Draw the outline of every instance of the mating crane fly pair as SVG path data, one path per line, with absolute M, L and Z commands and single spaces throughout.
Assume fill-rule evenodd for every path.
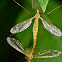
M 61 35 L 62 37 L 62 32 L 59 30 L 61 29 L 59 29 L 55 26 L 51 24 L 46 21 L 41 17 L 40 16 L 39 10 L 37 8 L 37 14 L 36 12 L 35 16 L 20 23 L 11 28 L 10 32 L 13 34 L 15 34 L 19 32 L 21 32 L 28 28 L 32 22 L 32 21 L 35 17 L 35 19 L 33 27 L 33 47 L 29 54 L 26 54 L 26 53 L 22 44 L 17 40 L 13 38 L 9 37 L 7 37 L 7 41 L 9 44 L 10 45 L 18 51 L 22 53 L 28 57 L 28 62 L 29 62 L 34 58 L 50 58 L 58 56 L 61 54 L 61 51 L 55 50 L 48 50 L 42 51 L 34 56 L 33 53 L 34 47 L 35 49 L 37 35 L 38 31 L 38 19 L 40 18 L 43 24 L 43 25 L 45 28 L 47 30 L 53 34 L 60 37 Z M 26 9 L 14 0 L 12 0 L 24 9 L 29 13 Z M 62 5 L 60 6 L 59 6 L 48 13 L 47 14 L 51 13 L 53 11 L 58 8 L 62 6 Z M 33 2 L 33 0 L 32 0 L 32 4 Z M 32 6 L 33 8 L 33 5 Z

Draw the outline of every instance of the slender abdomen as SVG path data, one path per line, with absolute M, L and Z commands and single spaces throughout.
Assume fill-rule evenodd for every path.
M 35 18 L 34 24 L 33 27 L 33 40 L 36 41 L 38 30 L 38 18 Z

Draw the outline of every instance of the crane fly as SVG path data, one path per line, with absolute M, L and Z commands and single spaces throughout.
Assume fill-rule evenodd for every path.
M 59 28 L 58 28 L 52 24 L 48 22 L 41 17 L 40 18 L 40 14 L 44 14 L 43 13 L 39 13 L 39 9 L 37 9 L 37 11 L 34 17 L 32 17 L 20 23 L 19 23 L 13 27 L 11 28 L 10 32 L 13 34 L 15 34 L 23 31 L 28 28 L 31 24 L 33 19 L 35 18 L 35 20 L 33 26 L 33 50 L 36 44 L 37 35 L 38 31 L 38 19 L 42 19 L 41 20 L 45 29 L 51 33 L 55 35 L 60 37 L 61 35 L 62 37 L 62 33 Z M 16 3 L 29 13 L 27 10 L 14 0 L 12 0 Z M 47 14 L 51 13 L 53 11 L 58 8 L 62 6 L 62 5 L 60 6 L 59 6 L 48 13 Z M 32 0 L 32 4 L 33 2 L 33 0 Z M 33 9 L 33 4 L 32 7 Z
M 51 33 L 55 35 L 60 37 L 61 35 L 62 37 L 62 33 L 59 28 L 58 28 L 52 24 L 48 22 L 41 17 L 40 17 L 39 10 L 37 8 L 37 12 L 34 17 L 28 19 L 20 23 L 19 23 L 13 27 L 11 28 L 10 32 L 14 34 L 19 33 L 17 32 L 21 32 L 28 28 L 31 24 L 33 19 L 35 18 L 34 24 L 33 27 L 33 35 L 36 40 L 35 36 L 36 37 L 38 30 L 38 19 L 40 18 L 42 22 L 45 29 L 49 31 Z
M 50 58 L 59 56 L 61 53 L 61 51 L 55 50 L 45 50 L 40 52 L 35 55 L 32 55 L 31 51 L 28 55 L 26 52 L 23 46 L 19 41 L 14 38 L 10 37 L 7 37 L 7 40 L 8 44 L 18 51 L 25 55 L 28 59 L 26 60 L 29 62 L 34 58 Z
M 39 13 L 39 9 L 36 10 L 38 11 L 34 13 L 36 13 L 34 17 L 28 19 L 20 23 L 19 23 L 13 27 L 11 28 L 10 32 L 13 34 L 15 34 L 23 31 L 28 28 L 31 24 L 33 19 L 35 18 L 34 24 L 33 27 L 33 37 L 35 41 L 38 31 L 38 19 L 40 18 L 42 22 L 45 29 L 49 31 L 50 33 L 60 37 L 61 35 L 62 37 L 62 33 L 59 28 L 58 28 L 52 24 L 48 22 L 41 17 L 40 16 L 40 14 L 49 14 L 53 11 L 62 6 L 62 5 L 61 5 L 57 7 L 51 11 L 47 13 Z M 23 8 L 25 10 L 30 14 L 27 10 L 14 0 L 13 1 Z M 33 7 L 33 0 L 32 1 L 32 9 Z M 32 12 L 32 14 L 33 14 L 33 13 Z

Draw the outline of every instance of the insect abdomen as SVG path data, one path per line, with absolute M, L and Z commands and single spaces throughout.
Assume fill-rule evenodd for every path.
M 33 40 L 36 41 L 38 29 L 38 18 L 35 18 L 34 24 L 33 27 Z

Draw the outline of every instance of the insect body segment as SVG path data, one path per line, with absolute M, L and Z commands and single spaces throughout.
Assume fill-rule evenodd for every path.
M 38 30 L 38 18 L 35 18 L 34 24 L 33 27 L 33 40 L 36 41 Z
M 35 17 L 35 20 L 33 26 L 33 50 L 35 48 L 37 36 L 38 30 L 38 20 L 40 16 L 39 14 L 39 10 L 37 8 L 37 12 L 34 17 Z

